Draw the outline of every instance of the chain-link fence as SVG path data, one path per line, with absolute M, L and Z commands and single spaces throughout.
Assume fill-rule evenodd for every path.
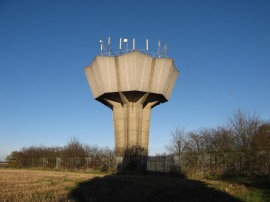
M 17 164 L 12 167 L 24 168 L 28 168 L 47 169 L 56 169 L 77 170 L 96 170 L 107 171 L 111 171 L 115 170 L 116 166 L 116 161 L 114 157 L 68 157 L 64 158 L 56 157 L 52 158 L 46 157 L 40 157 L 38 158 L 27 158 L 15 163 Z
M 109 157 L 67 157 L 63 158 L 57 157 L 51 158 L 47 157 L 31 158 L 26 158 L 16 163 L 16 167 L 20 168 L 39 169 L 48 169 L 71 170 L 92 170 L 109 171 L 113 171 L 117 170 L 121 165 L 123 167 L 123 163 L 127 164 L 128 162 L 123 162 L 123 158 L 119 157 L 117 159 L 114 155 Z M 148 171 L 165 172 L 169 172 L 178 170 L 179 161 L 177 157 L 173 156 L 149 156 L 146 161 L 144 159 L 140 161 L 140 167 L 143 161 Z

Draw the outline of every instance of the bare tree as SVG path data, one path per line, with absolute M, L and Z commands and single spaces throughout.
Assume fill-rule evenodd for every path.
M 185 131 L 185 128 L 182 128 L 176 127 L 175 131 L 171 132 L 170 139 L 170 140 L 169 144 L 165 145 L 166 150 L 171 154 L 176 155 L 180 158 L 181 156 L 184 152 L 187 146 L 187 141 L 186 137 L 187 135 Z
M 183 155 L 186 150 L 188 144 L 187 139 L 187 135 L 185 131 L 185 128 L 181 127 L 183 128 L 176 127 L 174 131 L 172 132 L 171 132 L 169 144 L 165 145 L 165 149 L 167 150 L 169 154 L 174 155 L 178 157 L 179 165 L 179 172 L 183 173 L 184 160 Z
M 237 151 L 235 154 L 239 158 L 236 158 L 238 163 L 237 167 L 240 173 L 239 174 L 247 175 L 251 175 L 253 169 L 254 153 L 253 149 L 252 148 L 252 143 L 255 136 L 261 124 L 261 121 L 255 113 L 251 115 L 247 113 L 242 110 L 238 109 L 234 113 L 232 117 L 228 117 L 227 125 L 234 137 L 235 146 Z
M 252 145 L 253 155 L 255 157 L 253 163 L 254 166 L 253 169 L 254 174 L 261 176 L 270 176 L 270 123 L 264 123 L 260 125 L 258 130 L 254 137 Z

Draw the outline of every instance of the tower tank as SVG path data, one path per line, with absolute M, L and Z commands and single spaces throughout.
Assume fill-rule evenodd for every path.
M 117 155 L 121 155 L 126 148 L 134 145 L 138 145 L 148 150 L 149 139 L 150 119 L 151 109 L 162 103 L 167 102 L 171 95 L 175 83 L 179 73 L 174 63 L 173 59 L 159 52 L 156 56 L 150 55 L 146 52 L 135 50 L 135 42 L 131 51 L 127 50 L 117 54 L 112 54 L 112 51 L 105 55 L 101 44 L 101 55 L 95 57 L 91 64 L 85 68 L 85 73 L 94 98 L 95 99 L 111 109 L 113 113 L 114 130 L 115 150 Z M 148 51 L 148 40 L 146 50 Z M 121 38 L 120 45 L 121 47 Z

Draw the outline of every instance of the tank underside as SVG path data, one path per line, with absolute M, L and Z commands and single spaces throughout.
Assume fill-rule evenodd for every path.
M 143 102 L 143 107 L 144 107 L 149 103 L 156 102 L 155 105 L 152 106 L 152 108 L 161 103 L 167 102 L 167 100 L 163 95 L 152 93 L 136 91 L 128 91 L 126 92 L 121 92 L 129 102 L 136 102 L 142 97 L 146 94 L 147 94 L 147 96 L 144 103 Z M 109 107 L 109 108 L 113 110 L 113 105 L 107 100 L 120 103 L 123 105 L 124 103 L 120 94 L 120 92 L 115 92 L 113 93 L 106 93 L 95 99 L 98 101 Z

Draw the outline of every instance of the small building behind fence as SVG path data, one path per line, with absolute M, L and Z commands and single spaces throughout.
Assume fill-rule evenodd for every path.
M 162 172 L 166 172 L 177 171 L 179 168 L 179 160 L 177 156 L 149 156 L 147 162 L 147 170 L 149 171 Z

